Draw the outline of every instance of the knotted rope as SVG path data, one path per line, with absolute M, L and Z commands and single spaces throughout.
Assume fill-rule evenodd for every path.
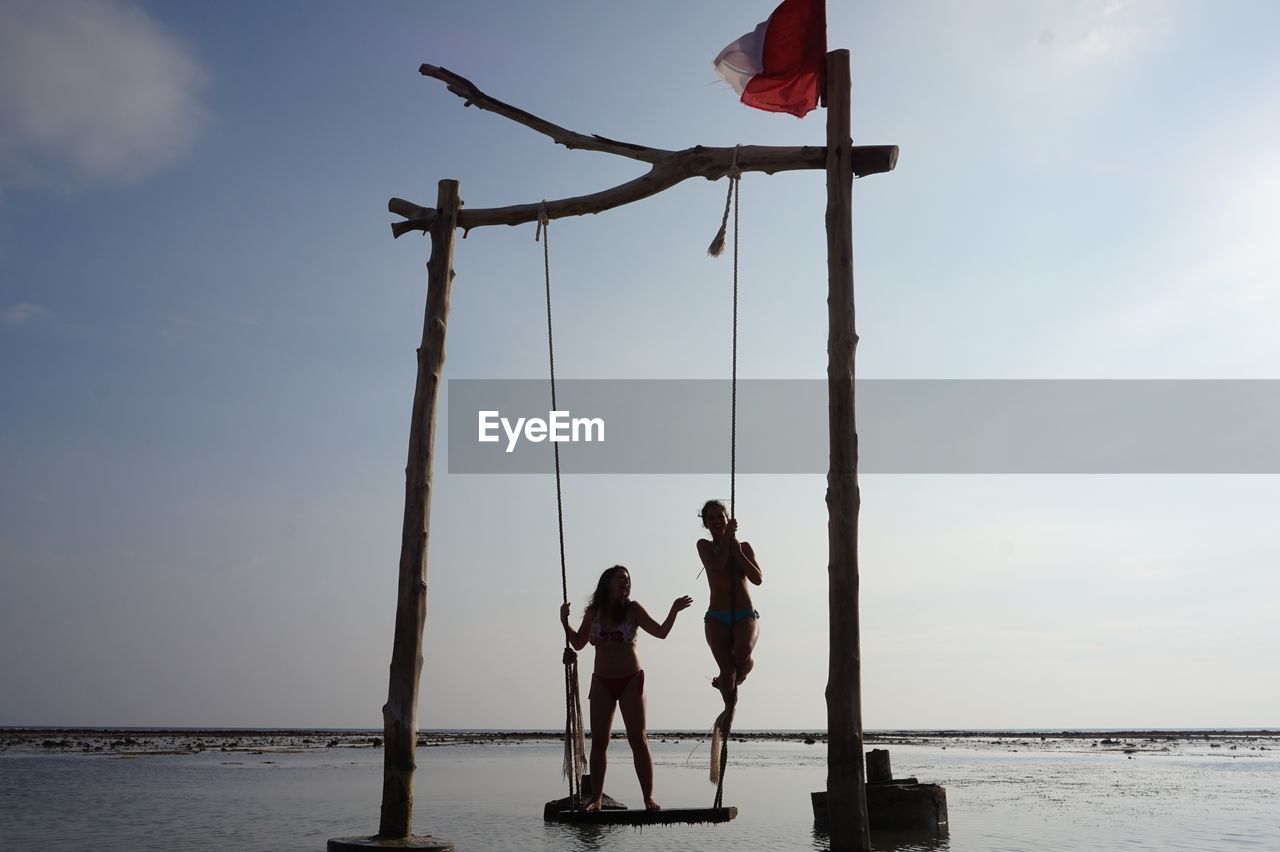
M 562 773 L 569 782 L 570 803 L 573 809 L 578 810 L 580 802 L 581 780 L 586 764 L 584 731 L 576 653 L 566 637 L 562 661 L 565 667 L 566 723 Z M 557 410 L 552 315 L 551 280 L 549 257 L 549 219 L 544 201 L 539 208 L 535 241 L 541 240 L 543 246 L 547 317 L 547 329 L 551 398 L 551 410 Z M 560 459 L 558 442 L 552 442 L 554 454 L 562 597 L 563 602 L 568 602 Z

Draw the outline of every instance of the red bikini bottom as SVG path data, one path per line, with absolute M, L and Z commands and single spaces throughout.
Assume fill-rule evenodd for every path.
M 638 690 L 643 692 L 644 676 L 644 670 L 638 670 L 627 675 L 616 677 L 608 677 L 593 673 L 593 682 L 603 689 L 608 696 L 615 700 L 620 700 L 631 681 L 638 678 Z

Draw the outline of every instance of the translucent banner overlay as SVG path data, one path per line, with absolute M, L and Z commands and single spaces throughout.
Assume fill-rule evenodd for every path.
M 860 380 L 855 387 L 860 472 L 911 474 L 1280 474 L 1280 380 Z M 556 413 L 551 410 L 549 382 L 536 380 L 448 380 L 448 472 L 471 474 L 554 473 L 553 446 L 559 446 L 562 472 L 577 474 L 725 474 L 730 466 L 731 384 L 721 380 L 559 380 Z M 828 385 L 822 380 L 740 380 L 737 389 L 736 470 L 742 474 L 815 474 L 828 470 Z

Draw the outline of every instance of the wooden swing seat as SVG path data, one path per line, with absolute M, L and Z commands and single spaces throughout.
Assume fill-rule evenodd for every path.
M 589 812 L 585 811 L 561 810 L 548 815 L 549 820 L 561 823 L 594 825 L 601 824 L 646 825 L 717 823 L 728 822 L 737 816 L 737 807 L 715 808 L 675 808 L 652 811 L 644 809 L 605 809 Z

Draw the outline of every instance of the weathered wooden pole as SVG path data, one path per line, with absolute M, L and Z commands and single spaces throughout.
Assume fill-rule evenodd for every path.
M 860 499 L 857 477 L 857 442 L 854 393 L 856 335 L 852 258 L 852 152 L 850 126 L 851 95 L 849 51 L 837 50 L 827 55 L 827 144 L 826 148 L 827 194 L 826 222 L 828 255 L 829 297 L 828 378 L 830 454 L 826 501 L 829 514 L 829 677 L 826 692 L 828 719 L 828 803 L 831 852 L 868 852 L 870 844 L 863 769 L 864 765 L 860 678 L 857 536 Z
M 419 686 L 427 602 L 427 579 L 431 486 L 438 396 L 445 353 L 445 341 L 458 213 L 461 206 L 458 181 L 439 180 L 438 202 L 430 232 L 432 248 L 428 264 L 428 287 L 421 346 L 417 352 L 418 365 L 410 428 L 396 617 L 387 702 L 384 706 L 384 775 L 379 833 L 376 837 L 329 840 L 328 852 L 381 846 L 381 841 L 394 848 L 452 850 L 452 844 L 429 836 L 412 836 L 413 798 Z

